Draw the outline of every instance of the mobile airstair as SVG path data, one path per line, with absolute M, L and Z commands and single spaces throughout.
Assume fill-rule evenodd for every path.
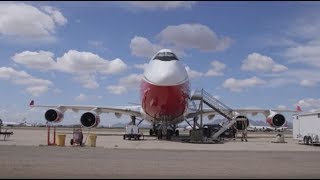
M 205 90 L 201 89 L 202 90 L 196 90 L 191 96 L 190 100 L 193 101 L 193 106 L 195 106 L 194 100 L 195 101 L 201 101 L 197 104 L 199 104 L 198 111 L 197 111 L 200 116 L 200 127 L 202 127 L 203 126 L 202 121 L 202 115 L 204 112 L 203 108 L 203 104 L 205 104 L 227 119 L 229 121 L 226 123 L 224 123 L 220 129 L 211 136 L 212 140 L 218 140 L 220 135 L 224 132 L 240 119 L 236 117 L 239 115 L 239 114 L 226 105 L 221 102 L 217 99 L 215 98 L 207 92 Z

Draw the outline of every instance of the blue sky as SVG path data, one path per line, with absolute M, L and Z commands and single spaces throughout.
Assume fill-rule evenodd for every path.
M 176 52 L 188 71 L 192 89 L 203 88 L 233 108 L 280 108 L 295 109 L 296 105 L 300 105 L 304 111 L 315 111 L 320 109 L 319 84 L 320 56 L 320 2 L 221 2 L 170 1 L 164 2 L 56 2 L 0 2 L 0 83 L 1 91 L 0 118 L 6 121 L 17 121 L 26 116 L 28 122 L 44 122 L 44 113 L 46 109 L 29 109 L 28 104 L 32 98 L 38 104 L 70 104 L 112 106 L 127 105 L 131 102 L 139 103 L 139 81 L 143 72 L 143 65 L 148 62 L 151 56 L 161 48 L 170 48 Z M 126 116 L 119 119 L 112 115 L 101 115 L 103 125 L 130 121 Z M 67 111 L 63 123 L 67 124 L 79 122 L 80 113 Z M 265 120 L 262 115 L 256 119 Z M 286 116 L 291 122 L 291 114 Z

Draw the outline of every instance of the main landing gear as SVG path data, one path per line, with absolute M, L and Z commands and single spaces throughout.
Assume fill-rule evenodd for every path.
M 176 129 L 176 126 L 167 125 L 169 126 L 167 126 L 163 124 L 157 124 L 159 125 L 153 124 L 153 128 L 149 130 L 149 135 L 152 136 L 154 135 L 157 136 L 158 139 L 163 139 L 165 136 L 166 140 L 171 140 L 171 139 L 173 135 L 178 136 L 179 136 L 179 130 Z

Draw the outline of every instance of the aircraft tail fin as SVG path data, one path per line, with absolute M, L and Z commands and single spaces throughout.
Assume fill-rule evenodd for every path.
M 298 105 L 296 108 L 297 113 L 298 112 L 301 112 L 302 110 L 300 106 Z
M 34 104 L 34 100 L 31 100 L 30 104 L 29 102 L 29 106 L 33 106 Z

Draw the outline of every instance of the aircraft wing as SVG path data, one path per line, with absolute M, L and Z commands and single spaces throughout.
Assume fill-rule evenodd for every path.
M 264 114 L 267 117 L 272 111 L 275 112 L 279 113 L 284 112 L 297 112 L 296 110 L 278 109 L 233 109 L 233 111 L 238 113 L 241 115 L 245 115 L 250 114 L 254 116 L 260 113 Z M 202 115 L 204 116 L 208 116 L 209 119 L 212 119 L 215 115 L 219 115 L 219 113 L 213 109 L 209 108 L 203 108 Z M 187 118 L 192 118 L 198 115 L 201 112 L 196 112 L 196 110 L 192 109 L 187 114 Z
M 245 115 L 249 114 L 254 115 L 252 116 L 259 114 L 257 113 L 261 113 L 265 115 L 266 116 L 268 116 L 270 113 L 270 111 L 277 112 L 277 113 L 292 112 L 297 112 L 296 110 L 282 109 L 233 109 L 234 111 L 239 113 L 240 114 Z
M 97 113 L 97 114 L 106 113 L 115 113 L 115 114 L 117 117 L 123 114 L 131 116 L 140 117 L 142 117 L 141 108 L 141 106 L 122 106 L 108 107 L 92 106 L 72 105 L 35 105 L 33 100 L 32 100 L 29 105 L 31 107 L 37 107 L 54 108 L 59 110 L 64 113 L 64 112 L 68 110 L 72 110 L 74 112 L 78 112 L 79 110 L 88 111 L 93 111 Z

